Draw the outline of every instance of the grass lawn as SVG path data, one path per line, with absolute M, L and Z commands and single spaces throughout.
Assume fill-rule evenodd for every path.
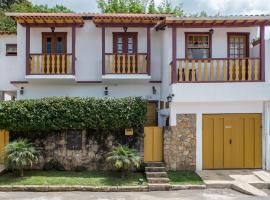
M 10 173 L 0 175 L 0 185 L 76 185 L 99 186 L 131 186 L 138 185 L 139 179 L 144 179 L 146 182 L 144 175 L 141 173 L 130 173 L 126 178 L 121 178 L 117 172 L 104 172 L 100 171 L 82 172 L 58 171 L 25 171 L 25 177 L 21 178 L 22 177 L 17 177 Z
M 168 177 L 170 180 L 171 184 L 176 185 L 192 184 L 195 185 L 203 184 L 203 182 L 199 175 L 192 171 L 169 171 L 168 173 Z

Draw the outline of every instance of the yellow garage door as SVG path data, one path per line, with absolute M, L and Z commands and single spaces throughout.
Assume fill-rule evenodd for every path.
M 216 115 L 203 115 L 203 169 L 230 169 L 253 168 L 262 168 L 262 147 L 261 114 L 220 114 Z
M 9 133 L 7 131 L 1 130 L 0 131 L 0 164 L 3 164 L 4 160 L 4 149 L 6 144 L 8 144 L 9 140 Z
M 147 162 L 159 162 L 163 160 L 163 129 L 160 127 L 145 127 L 144 130 L 144 161 Z

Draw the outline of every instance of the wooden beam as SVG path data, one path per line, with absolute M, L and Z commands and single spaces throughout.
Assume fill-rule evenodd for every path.
M 139 23 L 96 23 L 96 27 L 153 27 L 157 24 L 155 23 L 145 23 L 147 24 Z
M 177 79 L 176 74 L 176 69 L 177 53 L 177 37 L 176 39 L 177 32 L 176 27 L 173 27 L 172 30 L 172 64 L 171 75 L 171 79 L 172 83 L 176 83 L 177 82 L 176 77 Z
M 30 55 L 30 28 L 28 25 L 26 28 L 26 52 L 25 57 L 26 61 L 25 59 L 26 67 L 26 75 L 29 75 L 30 73 L 30 61 L 29 63 Z
M 265 27 L 266 26 L 262 25 L 260 27 L 260 59 L 261 57 L 260 68 L 261 69 L 260 72 L 261 80 L 264 81 L 265 81 Z
M 76 27 L 74 27 L 76 26 L 72 27 L 72 73 L 74 76 L 76 72 L 75 71 L 76 55 Z
M 150 77 L 151 74 L 151 32 L 150 27 L 147 27 L 147 72 Z
M 102 75 L 105 75 L 106 71 L 105 70 L 105 27 L 102 27 Z

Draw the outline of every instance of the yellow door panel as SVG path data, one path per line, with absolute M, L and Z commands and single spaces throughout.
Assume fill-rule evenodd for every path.
M 9 132 L 4 130 L 0 130 L 0 164 L 3 164 L 4 160 L 4 150 L 5 146 L 9 143 Z
M 144 161 L 147 162 L 159 162 L 163 160 L 163 129 L 159 127 L 145 127 L 144 130 Z
M 262 168 L 262 141 L 261 124 L 262 120 L 261 118 L 261 114 L 217 114 L 215 115 L 203 115 L 203 169 L 219 169 L 226 168 L 224 169 L 257 168 Z

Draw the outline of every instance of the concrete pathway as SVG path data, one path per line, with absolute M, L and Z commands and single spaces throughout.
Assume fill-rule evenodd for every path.
M 83 192 L 64 192 L 60 193 L 55 192 L 43 193 L 35 192 L 37 193 L 19 192 L 0 192 L 0 199 L 3 200 L 78 200 L 76 199 L 83 200 L 165 200 L 163 199 L 170 200 L 269 200 L 269 196 L 267 197 L 258 197 L 250 196 L 228 189 L 208 189 L 204 190 L 190 190 L 178 191 L 146 192 L 142 192 L 134 193 L 136 192 L 126 193 L 105 193 Z
M 200 172 L 197 173 L 201 176 L 208 188 L 231 188 L 238 191 L 243 193 L 246 194 L 257 196 L 267 196 L 266 192 L 261 190 L 264 189 L 270 189 L 270 173 L 266 171 L 262 170 L 204 170 Z

